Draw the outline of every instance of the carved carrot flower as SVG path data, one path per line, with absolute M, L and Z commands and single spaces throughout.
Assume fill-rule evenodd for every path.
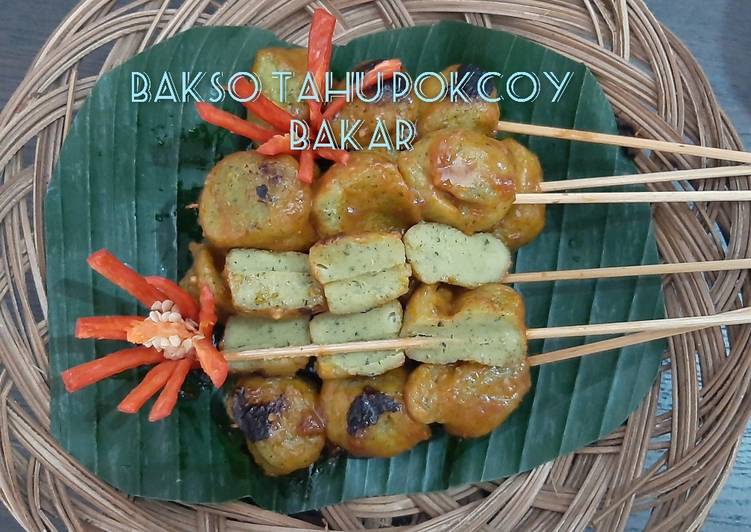
M 118 410 L 125 413 L 136 413 L 156 392 L 161 392 L 150 413 L 149 420 L 156 421 L 170 415 L 176 404 L 181 387 L 191 368 L 201 368 L 217 388 L 222 386 L 228 374 L 227 362 L 211 341 L 216 315 L 213 295 L 207 286 L 201 287 L 200 306 L 186 292 L 171 280 L 157 276 L 144 277 L 124 264 L 108 251 L 103 249 L 92 254 L 87 261 L 91 268 L 130 294 L 149 310 L 148 316 L 97 316 L 80 318 L 76 324 L 75 337 L 80 338 L 124 340 L 137 345 L 76 366 L 61 373 L 61 377 L 66 388 L 71 393 L 122 372 L 139 366 L 155 364 L 140 383 L 119 403 Z

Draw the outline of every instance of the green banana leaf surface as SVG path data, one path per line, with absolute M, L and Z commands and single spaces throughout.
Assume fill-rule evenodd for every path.
M 137 303 L 87 267 L 86 256 L 105 247 L 142 273 L 178 279 L 189 265 L 188 242 L 202 237 L 194 212 L 184 207 L 197 199 L 206 173 L 222 156 L 247 147 L 247 141 L 200 121 L 192 103 L 131 103 L 131 72 L 147 72 L 155 85 L 167 71 L 179 82 L 182 72 L 231 73 L 248 70 L 258 48 L 286 45 L 266 30 L 238 26 L 191 29 L 138 55 L 101 78 L 76 117 L 62 149 L 45 203 L 52 429 L 54 436 L 76 459 L 107 482 L 130 495 L 189 502 L 218 502 L 248 497 L 258 505 L 287 514 L 365 496 L 431 491 L 471 482 L 501 478 L 531 468 L 587 445 L 619 427 L 645 396 L 657 374 L 664 345 L 656 342 L 534 369 L 533 389 L 520 408 L 490 436 L 477 439 L 457 439 L 434 427 L 432 439 L 392 459 L 355 459 L 342 454 L 325 456 L 308 469 L 279 479 L 264 476 L 250 458 L 240 433 L 230 428 L 223 406 L 223 392 L 214 390 L 199 376 L 190 376 L 174 414 L 159 423 L 147 421 L 150 402 L 137 416 L 118 413 L 115 406 L 143 376 L 145 369 L 130 371 L 73 394 L 67 394 L 58 374 L 63 370 L 120 348 L 124 344 L 74 339 L 74 321 L 81 316 L 139 313 Z M 574 73 L 561 101 L 553 102 L 553 86 L 541 82 L 541 94 L 534 102 L 501 101 L 502 117 L 507 120 L 613 133 L 618 132 L 612 108 L 589 69 L 552 51 L 510 34 L 447 21 L 433 26 L 395 30 L 362 37 L 335 49 L 331 68 L 340 75 L 355 64 L 369 59 L 399 57 L 410 72 L 438 71 L 453 63 L 472 63 L 501 73 L 530 72 Z M 515 256 L 516 272 L 657 263 L 658 259 L 648 204 L 562 205 L 548 207 L 545 232 Z M 659 277 L 520 284 L 526 302 L 528 327 L 539 327 L 658 318 L 663 312 Z M 548 180 L 632 173 L 636 168 L 620 148 L 550 139 L 520 137 L 540 158 Z M 531 342 L 530 355 L 580 344 L 588 339 L 573 338 Z M 241 106 L 228 98 L 222 106 L 244 116 Z M 208 74 L 198 90 L 209 94 Z M 503 79 L 498 90 L 506 95 Z

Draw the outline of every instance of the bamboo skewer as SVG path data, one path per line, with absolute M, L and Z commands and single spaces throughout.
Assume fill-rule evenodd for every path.
M 701 324 L 703 325 L 659 331 L 645 331 L 573 347 L 566 348 L 528 357 L 529 366 L 537 366 L 581 357 L 622 348 L 699 330 L 714 326 L 717 324 Z M 731 318 L 748 313 L 748 308 L 719 314 L 715 317 L 726 317 Z
M 720 191 L 686 191 L 664 192 L 590 192 L 568 193 L 563 192 L 555 193 L 517 193 L 514 202 L 519 205 L 530 204 L 598 204 L 633 203 L 664 203 L 687 202 L 710 202 L 723 201 L 728 202 L 751 201 L 751 190 L 724 190 Z
M 520 123 L 503 121 L 499 121 L 496 130 L 505 132 L 586 142 L 675 153 L 722 160 L 751 163 L 751 153 L 747 152 L 649 139 L 561 128 Z
M 690 181 L 726 177 L 751 175 L 751 166 L 747 165 L 705 168 L 636 174 L 620 175 L 612 176 L 549 181 L 540 183 L 540 192 L 552 192 L 614 186 L 680 181 Z
M 648 342 L 702 329 L 707 327 L 685 327 L 687 328 L 673 329 L 665 331 L 651 331 L 635 333 L 600 341 L 563 349 L 553 351 L 536 355 L 532 355 L 528 357 L 528 362 L 531 367 L 558 362 L 571 359 L 609 351 Z
M 664 275 L 671 274 L 739 270 L 751 269 L 751 257 L 742 259 L 735 259 L 707 261 L 614 267 L 533 272 L 512 273 L 503 278 L 503 283 L 524 283 L 566 280 L 575 280 L 598 279 L 653 275 Z
M 551 327 L 527 330 L 527 336 L 528 340 L 541 339 L 579 337 L 586 336 L 595 336 L 641 332 L 665 332 L 694 327 L 706 327 L 716 325 L 734 325 L 751 323 L 751 308 L 745 308 L 744 312 L 731 316 L 721 315 L 675 318 L 609 323 L 580 325 Z
M 712 316 L 705 316 L 638 321 L 528 329 L 527 339 L 538 339 L 619 334 L 634 332 L 660 333 L 667 336 L 678 334 L 682 331 L 721 325 L 734 325 L 751 323 L 751 308 L 746 308 L 739 311 Z M 256 349 L 224 354 L 227 361 L 255 360 L 274 358 L 286 358 L 304 356 L 324 356 L 369 351 L 386 351 L 409 348 L 430 347 L 449 342 L 461 342 L 465 340 L 433 337 L 415 337 L 383 340 L 365 341 L 321 345 L 315 344 L 280 348 Z
M 248 350 L 232 353 L 224 353 L 225 359 L 230 362 L 248 360 L 262 360 L 272 358 L 287 358 L 303 356 L 323 356 L 368 351 L 388 351 L 408 348 L 433 347 L 445 339 L 431 337 L 414 337 L 412 338 L 402 338 L 327 344 L 310 344 L 302 346 L 294 346 L 278 348 L 269 348 Z

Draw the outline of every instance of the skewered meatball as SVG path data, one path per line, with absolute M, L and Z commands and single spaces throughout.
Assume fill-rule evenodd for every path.
M 492 229 L 492 233 L 503 240 L 510 249 L 517 249 L 529 243 L 542 232 L 545 222 L 545 206 L 541 204 L 537 205 L 526 205 L 514 205 L 505 217 Z M 532 152 L 512 138 L 508 138 L 501 141 L 513 155 L 515 167 L 518 169 L 514 175 L 515 188 L 518 193 L 524 193 L 539 192 L 543 176 L 542 168 L 538 159 Z
M 526 360 L 509 367 L 487 366 L 471 362 L 467 362 L 447 365 L 423 364 L 410 374 L 405 387 L 405 401 L 409 414 L 415 419 L 424 423 L 442 423 L 449 434 L 464 438 L 484 436 L 500 425 L 519 405 L 531 386 L 529 369 Z
M 255 461 L 267 475 L 274 476 L 284 475 L 296 470 L 307 467 L 316 461 L 325 445 L 325 432 L 322 421 L 316 409 L 316 393 L 311 384 L 298 377 L 265 378 L 256 376 L 249 376 L 239 379 L 237 387 L 229 399 L 229 413 L 245 436 L 248 448 Z
M 418 107 L 412 92 L 394 101 L 393 93 L 394 85 L 391 79 L 383 80 L 383 91 L 379 100 L 371 103 L 365 103 L 358 95 L 353 95 L 353 99 L 345 105 L 332 121 L 332 128 L 337 138 L 341 137 L 341 120 L 346 120 L 351 124 L 358 119 L 364 122 L 355 135 L 355 139 L 361 144 L 363 149 L 367 148 L 379 119 L 386 128 L 393 142 L 396 131 L 396 119 L 402 119 L 414 123 L 417 119 Z M 367 72 L 382 60 L 374 60 L 356 65 L 351 72 Z M 369 99 L 375 96 L 377 87 L 373 87 L 362 91 L 365 98 Z M 338 88 L 343 88 L 342 84 Z
M 443 338 L 442 343 L 431 346 L 406 348 L 405 352 L 408 357 L 421 362 L 446 364 L 461 361 L 471 361 L 487 365 L 510 366 L 520 362 L 527 357 L 527 343 L 522 296 L 507 285 L 493 283 L 469 290 L 445 285 L 422 285 L 412 295 L 405 310 L 400 336 L 405 337 L 419 336 Z
M 313 217 L 319 234 L 323 237 L 366 232 L 403 231 L 419 221 L 420 215 L 414 196 L 405 183 L 394 160 L 384 153 L 366 151 L 364 152 L 353 152 L 347 165 L 335 164 L 318 179 L 313 205 Z
M 468 64 L 457 64 L 449 67 L 442 71 L 446 81 L 450 80 L 451 73 L 456 72 L 457 82 L 466 76 L 467 81 L 464 85 L 464 92 L 470 101 L 466 102 L 459 100 L 452 102 L 448 96 L 435 102 L 420 102 L 418 117 L 417 128 L 419 135 L 424 135 L 430 132 L 448 127 L 458 127 L 475 130 L 489 136 L 495 129 L 500 118 L 500 108 L 497 103 L 489 102 L 482 99 L 478 90 L 478 83 L 485 72 L 479 66 Z M 422 84 L 422 90 L 427 97 L 434 98 L 440 91 L 440 84 L 435 78 L 429 78 Z M 492 98 L 497 97 L 497 91 L 490 78 L 484 78 L 481 88 L 484 94 Z
M 403 390 L 407 377 L 407 370 L 401 367 L 375 377 L 362 377 L 327 380 L 323 383 L 320 397 L 328 439 L 352 454 L 361 457 L 391 457 L 407 451 L 418 443 L 429 438 L 430 430 L 428 426 L 413 419 L 409 416 L 404 403 Z
M 309 116 L 309 109 L 306 101 L 299 101 L 299 95 L 307 70 L 307 48 L 299 48 L 271 47 L 260 49 L 256 54 L 252 70 L 258 77 L 262 86 L 261 90 L 264 95 L 298 119 L 307 120 Z M 291 72 L 292 76 L 286 79 L 284 103 L 281 100 L 279 91 L 280 85 L 279 77 L 273 76 L 277 72 Z M 255 121 L 261 121 L 249 113 L 249 118 Z
M 267 157 L 252 151 L 232 153 L 220 161 L 209 173 L 199 200 L 199 221 L 207 240 L 217 248 L 247 247 L 281 251 L 296 250 L 307 250 L 316 238 L 310 219 L 312 207 L 312 193 L 309 185 L 302 183 L 297 177 L 299 163 L 291 156 Z
M 416 143 L 412 151 L 402 152 L 398 159 L 398 166 L 407 184 L 416 195 L 424 220 L 451 225 L 469 234 L 490 229 L 495 225 L 509 212 L 515 197 L 514 177 L 516 170 L 511 152 L 507 145 L 475 131 L 455 128 L 449 128 L 432 132 Z

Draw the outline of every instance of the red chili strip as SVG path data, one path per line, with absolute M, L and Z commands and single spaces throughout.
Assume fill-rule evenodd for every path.
M 175 368 L 177 361 L 173 360 L 164 360 L 150 370 L 139 384 L 131 390 L 119 404 L 117 408 L 120 412 L 131 414 L 135 413 L 153 396 L 164 387 Z
M 314 10 L 309 34 L 308 49 L 308 70 L 312 75 L 320 95 L 324 84 L 325 74 L 329 69 L 333 45 L 333 36 L 336 23 L 336 18 L 323 8 Z M 310 116 L 311 123 L 315 129 L 319 128 L 322 121 L 321 108 L 321 102 L 309 100 Z
M 314 154 L 312 150 L 305 150 L 301 152 L 298 177 L 302 182 L 310 184 L 313 180 L 314 172 Z
M 178 361 L 151 410 L 148 418 L 151 423 L 167 417 L 171 414 L 177 402 L 180 390 L 191 368 L 192 362 L 192 358 L 183 358 Z
M 256 99 L 243 102 L 243 105 L 256 116 L 277 130 L 288 131 L 290 122 L 294 117 L 288 112 L 260 92 Z M 252 95 L 253 89 L 249 81 L 245 78 L 240 77 L 236 80 L 234 85 L 235 93 L 242 99 L 246 99 Z
M 165 359 L 161 353 L 152 348 L 136 347 L 118 351 L 97 359 L 79 365 L 62 372 L 61 377 L 67 391 L 71 393 L 127 370 L 143 365 L 154 364 Z
M 199 332 L 206 337 L 210 337 L 212 335 L 214 327 L 217 321 L 217 316 L 214 296 L 209 287 L 205 284 L 201 286 L 200 297 L 199 330 Z
M 201 119 L 211 124 L 225 129 L 234 134 L 240 135 L 260 144 L 266 141 L 275 135 L 274 131 L 251 123 L 244 119 L 225 111 L 205 102 L 197 102 L 196 107 L 197 113 Z
M 163 299 L 163 294 L 158 290 L 149 284 L 144 277 L 131 268 L 127 266 L 106 249 L 102 249 L 90 255 L 87 261 L 91 268 L 107 279 L 127 292 L 149 309 L 154 303 Z
M 227 361 L 208 338 L 201 338 L 193 341 L 197 356 L 199 362 L 203 371 L 207 374 L 216 388 L 220 388 L 224 383 L 228 374 L 228 366 Z
M 390 59 L 381 62 L 376 65 L 363 76 L 362 89 L 366 89 L 371 87 L 377 83 L 378 79 L 378 73 L 382 74 L 384 80 L 392 78 L 395 72 L 400 71 L 402 67 L 401 61 L 397 59 Z M 338 114 L 347 102 L 345 98 L 339 97 L 327 106 L 323 114 L 323 119 L 330 120 Z
M 137 316 L 94 316 L 79 318 L 76 322 L 75 337 L 81 339 L 120 340 L 127 340 L 127 333 L 131 326 L 144 320 L 144 318 Z

